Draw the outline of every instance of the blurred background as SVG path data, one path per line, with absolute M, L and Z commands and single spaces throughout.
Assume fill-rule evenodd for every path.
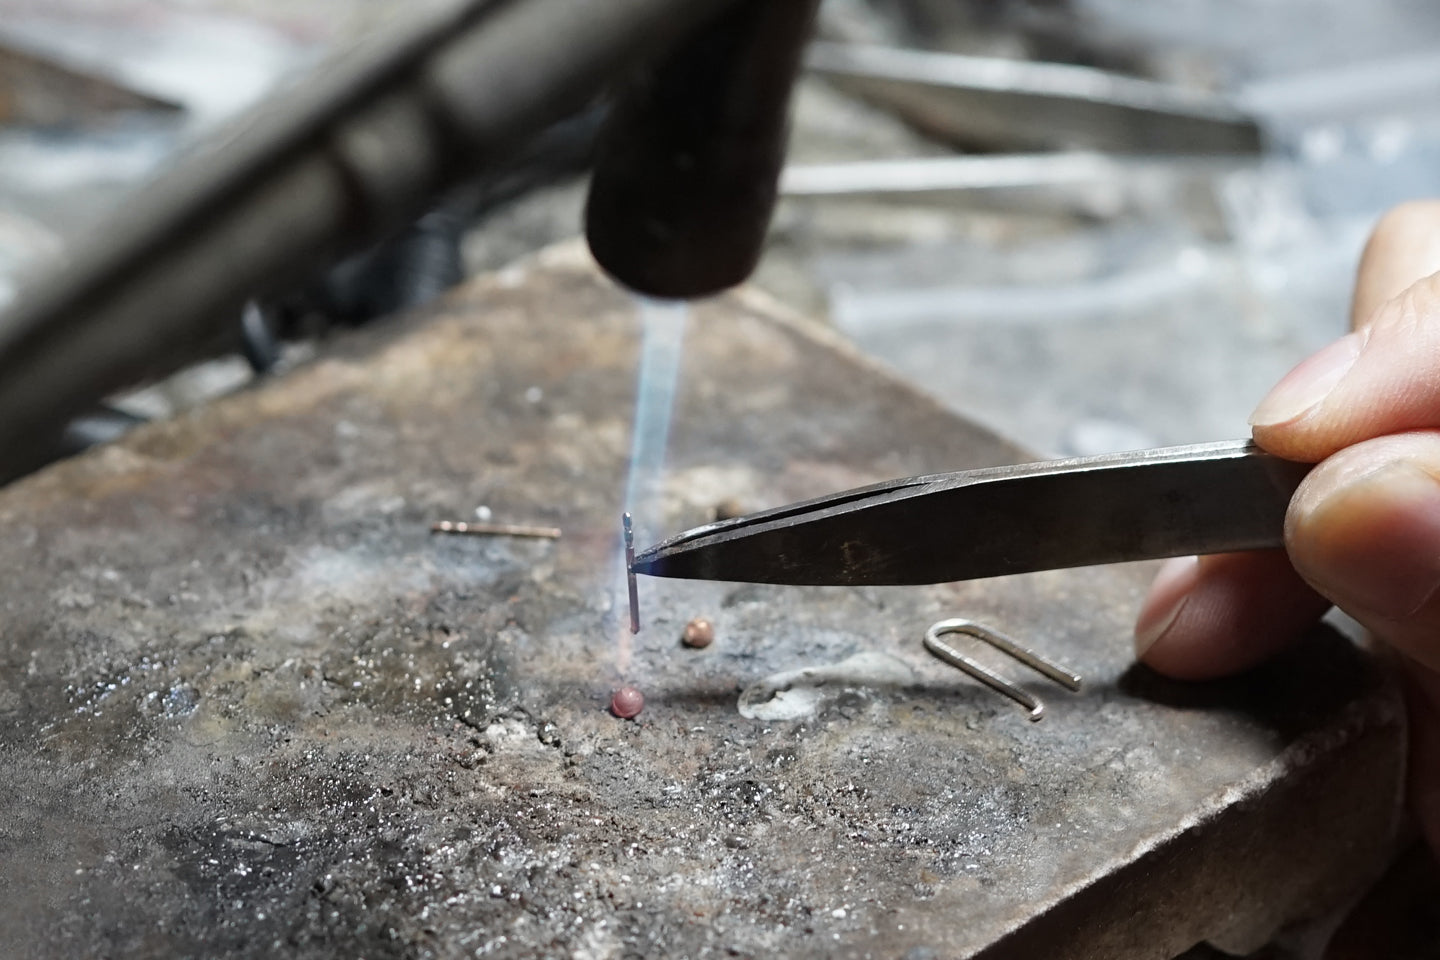
M 826 0 L 809 67 L 798 89 L 784 193 L 755 283 L 799 310 L 824 319 L 863 349 L 962 412 L 1042 454 L 1079 454 L 1243 436 L 1251 406 L 1291 364 L 1344 329 L 1354 267 L 1366 234 L 1382 210 L 1404 199 L 1440 195 L 1440 6 L 1418 0 Z M 0 0 L 0 306 L 109 216 L 123 216 L 126 192 L 263 100 L 301 88 L 327 55 L 380 32 L 407 10 L 374 0 Z M 253 305 L 243 346 L 113 398 L 69 443 L 72 450 L 228 391 L 307 356 L 326 332 L 419 304 L 460 280 L 580 231 L 592 123 L 581 122 L 530 153 L 523 165 L 464 188 L 403 235 L 322 278 L 291 302 Z

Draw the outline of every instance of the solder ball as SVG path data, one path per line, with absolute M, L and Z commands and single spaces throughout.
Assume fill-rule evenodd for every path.
M 635 717 L 642 711 L 644 704 L 644 696 L 638 689 L 632 686 L 625 686 L 616 690 L 612 695 L 610 706 L 611 712 L 616 716 L 623 719 L 629 719 Z
M 685 626 L 682 635 L 682 642 L 689 647 L 699 649 L 707 647 L 714 641 L 714 628 L 710 621 L 702 618 L 691 619 Z

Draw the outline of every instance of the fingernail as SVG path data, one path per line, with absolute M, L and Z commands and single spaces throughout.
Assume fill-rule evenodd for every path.
M 1249 418 L 1251 426 L 1273 426 L 1294 420 L 1321 402 L 1353 366 L 1364 344 L 1362 332 L 1353 332 L 1330 344 L 1297 365 L 1263 398 Z
M 1416 613 L 1440 588 L 1440 481 L 1416 465 L 1399 461 L 1360 475 L 1331 493 L 1296 519 L 1289 539 L 1304 576 L 1342 608 L 1375 614 L 1387 620 L 1402 620 Z
M 1172 558 L 1164 564 L 1154 580 L 1138 618 L 1135 629 L 1135 649 L 1137 658 L 1143 658 L 1145 654 L 1167 631 L 1177 618 L 1198 579 L 1198 556 Z

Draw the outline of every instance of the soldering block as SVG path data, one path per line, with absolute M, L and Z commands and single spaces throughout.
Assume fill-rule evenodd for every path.
M 1334 632 L 1319 629 L 1295 654 L 1229 682 L 1171 684 L 1133 664 L 1130 631 L 1151 565 L 1080 569 L 934 587 L 845 589 L 642 581 L 646 628 L 629 642 L 618 543 L 639 345 L 635 306 L 571 243 L 469 284 L 422 316 L 336 339 L 312 362 L 270 383 L 50 468 L 0 491 L 0 751 L 7 786 L 0 790 L 0 941 L 17 957 L 204 954 L 229 957 L 639 955 L 1046 957 L 1170 957 L 1205 939 L 1241 951 L 1344 900 L 1375 871 L 1396 822 L 1403 758 L 1401 702 L 1368 657 Z M 722 499 L 764 507 L 893 477 L 1013 462 L 1026 455 L 863 358 L 823 328 L 745 289 L 694 309 L 661 500 L 664 529 L 636 529 L 641 545 L 706 520 Z M 987 623 L 1076 669 L 1086 680 L 1076 695 L 1033 681 L 1048 703 L 1042 723 L 922 652 L 926 625 L 956 615 Z M 782 671 L 837 663 L 866 652 L 910 668 L 842 684 L 787 721 L 746 720 L 735 692 Z M 501 519 L 560 526 L 560 540 L 431 536 L 429 524 L 482 503 Z M 724 640 L 698 658 L 675 641 L 699 610 L 724 622 Z M 645 690 L 645 723 L 618 723 L 604 707 L 622 679 Z

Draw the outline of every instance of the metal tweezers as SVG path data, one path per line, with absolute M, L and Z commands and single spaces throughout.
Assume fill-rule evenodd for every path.
M 781 584 L 856 585 L 929 584 L 1103 563 L 1281 547 L 1284 518 L 1291 496 L 1312 465 L 1281 460 L 1247 441 L 1222 442 L 981 469 L 895 480 L 698 527 L 636 554 L 629 571 L 652 576 Z
M 1246 440 L 1224 442 L 1005 466 L 895 480 L 698 527 L 634 555 L 628 514 L 625 525 L 632 631 L 639 628 L 635 575 L 785 584 L 856 585 L 928 584 L 1095 564 L 1282 546 L 1284 520 L 1290 499 L 1312 466 L 1279 459 Z M 1078 690 L 1082 678 L 992 629 L 958 618 L 934 623 L 925 635 L 926 650 L 1024 706 L 1035 721 L 1045 712 L 1040 699 L 947 644 L 944 635 L 963 632 L 994 647 L 1071 690 Z

